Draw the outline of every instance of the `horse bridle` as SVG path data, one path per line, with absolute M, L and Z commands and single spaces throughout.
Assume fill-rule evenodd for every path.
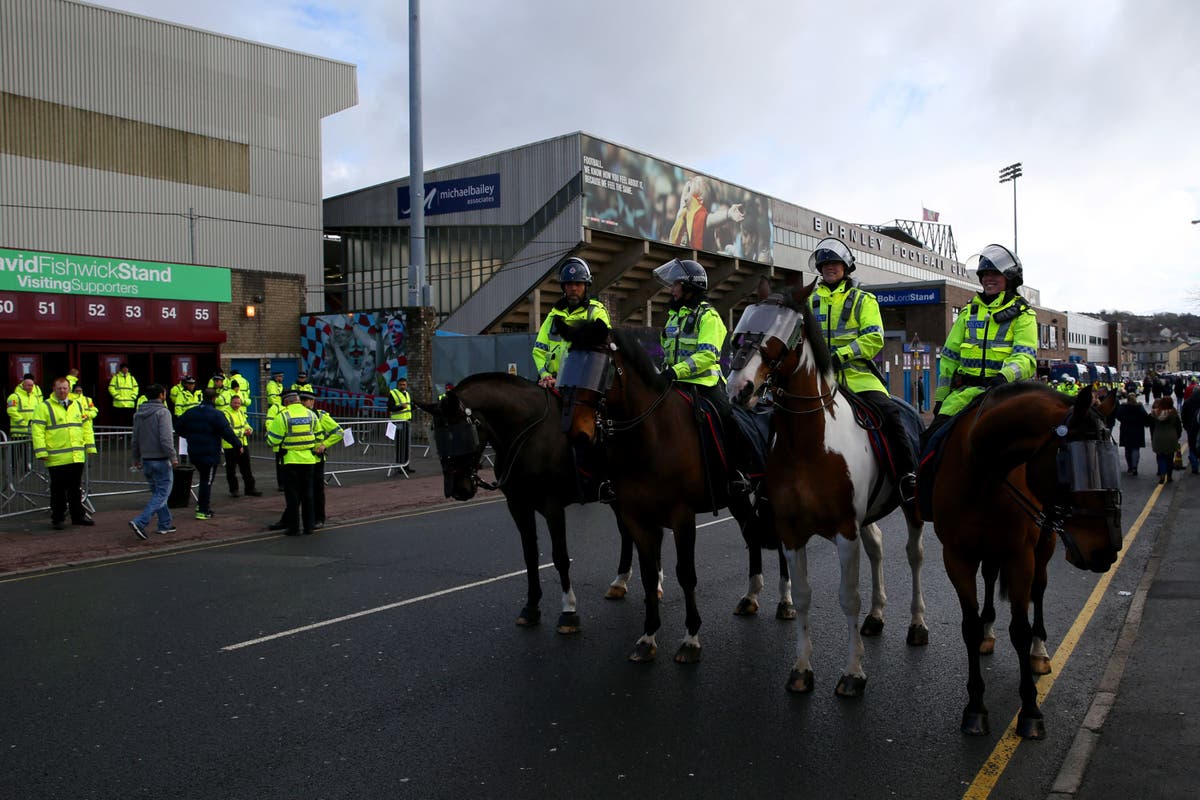
M 1086 563 L 1083 553 L 1067 526 L 1068 520 L 1078 517 L 1102 517 L 1109 521 L 1110 546 L 1119 551 L 1122 545 L 1122 534 L 1119 525 L 1110 524 L 1121 503 L 1121 493 L 1119 489 L 1103 486 L 1092 489 L 1073 489 L 1071 477 L 1073 465 L 1070 444 L 1093 441 L 1104 444 L 1104 438 L 1098 430 L 1092 435 L 1070 438 L 1069 433 L 1071 420 L 1074 412 L 1072 408 L 1043 444 L 1032 453 L 1025 463 L 1030 464 L 1049 447 L 1055 446 L 1056 481 L 1054 491 L 1049 503 L 1039 508 L 1035 501 L 1013 484 L 1008 477 L 1004 477 L 1004 485 L 1013 495 L 1019 506 L 1039 528 L 1041 540 L 1051 533 L 1057 534 L 1078 564 Z M 1081 493 L 1097 491 L 1103 494 L 1103 506 L 1099 508 L 1085 508 L 1072 501 Z
M 775 377 L 782 363 L 793 353 L 799 354 L 798 348 L 804 344 L 804 312 L 797 309 L 788 309 L 798 314 L 798 319 L 788 340 L 777 339 L 784 345 L 778 356 L 773 359 L 768 359 L 765 333 L 742 333 L 735 342 L 736 349 L 731 360 L 731 369 L 735 371 L 744 367 L 752 352 L 757 352 L 765 364 L 767 376 L 762 385 L 755 392 L 759 394 L 771 391 L 773 397 L 798 401 L 820 401 L 815 407 L 802 410 L 791 409 L 776 402 L 775 409 L 784 413 L 798 415 L 822 412 L 832 407 L 839 384 L 834 380 L 828 391 L 814 395 L 803 395 L 791 393 L 776 384 Z M 771 304 L 786 308 L 790 307 L 779 301 L 765 300 L 762 304 Z
M 593 411 L 596 419 L 596 439 L 635 429 L 651 416 L 671 392 L 673 386 L 669 384 L 644 412 L 629 420 L 614 420 L 607 413 L 607 395 L 613 384 L 619 380 L 624 387 L 625 367 L 614 362 L 612 353 L 616 351 L 615 343 L 610 342 L 604 347 L 569 351 L 568 360 L 572 354 L 587 353 L 602 355 L 606 361 L 606 368 L 601 375 L 586 383 L 559 384 L 565 401 L 562 422 L 563 433 L 568 431 L 573 414 L 574 407 L 578 404 Z M 578 394 L 579 389 L 592 392 L 599 398 L 591 404 Z
M 541 416 L 521 431 L 513 440 L 513 452 L 506 471 L 502 474 L 498 464 L 495 470 L 497 481 L 485 481 L 479 475 L 483 460 L 486 443 L 478 433 L 483 424 L 462 401 L 456 393 L 454 397 L 463 416 L 462 421 L 435 427 L 435 441 L 443 470 L 449 468 L 462 469 L 463 459 L 470 456 L 470 478 L 474 485 L 490 490 L 496 490 L 506 485 L 521 451 L 531 437 L 531 433 L 548 417 L 550 408 L 549 392 L 545 392 L 545 408 Z

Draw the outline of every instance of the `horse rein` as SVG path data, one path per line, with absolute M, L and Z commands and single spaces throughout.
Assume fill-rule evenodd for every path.
M 471 479 L 476 486 L 490 490 L 502 489 L 510 478 L 518 457 L 525 444 L 532 438 L 532 432 L 548 418 L 550 410 L 549 391 L 544 389 L 545 407 L 541 416 L 519 432 L 513 440 L 514 448 L 506 471 L 501 475 L 499 469 L 495 470 L 497 481 L 485 481 L 479 475 L 479 471 L 482 467 L 483 456 L 487 443 L 477 434 L 482 427 L 482 422 L 472 414 L 456 393 L 455 398 L 465 418 L 463 424 L 474 425 L 476 438 L 480 440 L 480 446 L 474 452 L 474 465 L 471 472 Z M 456 454 L 445 459 L 458 458 L 465 454 Z

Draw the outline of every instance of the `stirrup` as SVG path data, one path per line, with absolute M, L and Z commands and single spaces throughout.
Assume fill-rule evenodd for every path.
M 899 477 L 898 486 L 901 502 L 906 505 L 914 504 L 916 497 L 916 490 L 917 478 L 915 473 L 910 472 Z
M 753 488 L 751 482 L 745 474 L 739 470 L 734 470 L 728 485 L 728 490 L 731 495 L 749 495 Z
M 611 480 L 604 480 L 597 488 L 597 497 L 598 501 L 604 504 L 610 505 L 616 501 L 616 495 Z

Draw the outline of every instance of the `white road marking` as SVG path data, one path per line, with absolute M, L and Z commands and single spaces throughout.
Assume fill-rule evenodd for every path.
M 222 647 L 223 652 L 232 651 L 256 645 L 351 620 L 372 614 L 390 610 L 515 577 L 527 575 L 525 569 L 494 577 L 446 589 L 420 596 L 330 619 L 242 642 Z M 697 525 L 697 529 L 729 521 L 732 517 L 728 516 Z M 539 564 L 539 571 L 552 567 L 553 563 Z
M 287 630 L 266 636 L 222 647 L 221 651 L 232 651 L 336 624 L 369 615 L 428 600 L 469 589 L 511 578 L 526 575 L 526 570 L 522 570 L 446 589 L 420 596 L 334 618 Z M 553 566 L 552 562 L 538 566 L 539 571 Z

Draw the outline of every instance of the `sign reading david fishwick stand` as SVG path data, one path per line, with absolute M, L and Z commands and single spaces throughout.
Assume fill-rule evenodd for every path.
M 231 302 L 230 270 L 223 268 L 101 257 L 14 250 L 0 248 L 0 290 L 61 294 L 220 302 Z

